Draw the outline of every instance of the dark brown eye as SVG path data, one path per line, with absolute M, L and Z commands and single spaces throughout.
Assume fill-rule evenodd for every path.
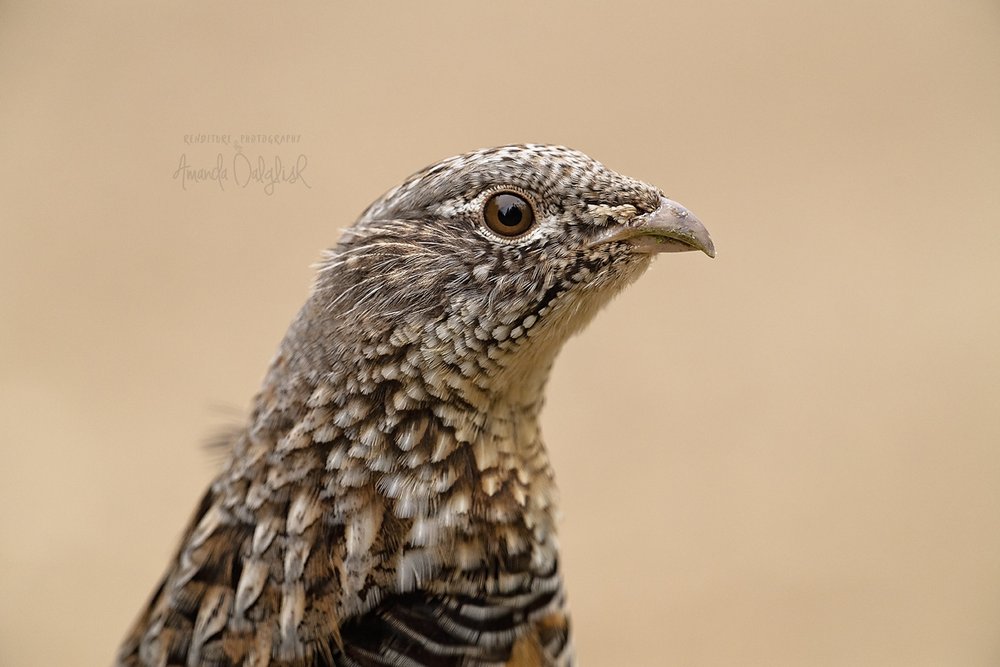
M 532 227 L 534 220 L 534 212 L 529 202 L 519 195 L 511 192 L 501 192 L 494 195 L 487 201 L 484 212 L 486 222 L 490 229 L 499 234 L 506 237 L 513 237 L 522 234 Z

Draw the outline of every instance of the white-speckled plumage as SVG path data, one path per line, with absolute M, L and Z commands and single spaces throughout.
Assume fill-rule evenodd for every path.
M 121 665 L 569 665 L 572 654 L 555 538 L 556 488 L 537 424 L 546 380 L 558 350 L 607 300 L 644 271 L 653 252 L 681 247 L 714 252 L 701 224 L 651 186 L 617 174 L 579 152 L 557 146 L 519 145 L 483 150 L 445 160 L 414 175 L 371 205 L 324 258 L 312 295 L 292 325 L 272 363 L 245 429 L 235 437 L 226 466 L 210 487 L 162 583 L 126 640 L 117 658 Z M 499 193 L 514 193 L 533 211 L 533 223 L 525 232 L 507 237 L 484 223 L 484 206 Z

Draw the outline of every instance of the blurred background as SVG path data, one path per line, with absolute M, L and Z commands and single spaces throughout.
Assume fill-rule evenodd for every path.
M 287 324 L 309 291 L 313 263 L 370 201 L 420 167 L 455 153 L 508 142 L 562 142 L 662 188 L 705 220 L 720 251 L 715 261 L 694 253 L 664 256 L 563 352 L 552 379 L 544 426 L 563 494 L 562 544 L 580 662 L 589 665 L 1000 665 L 1000 7 L 996 0 L 707 2 L 350 5 L 338 3 L 0 3 L 0 665 L 105 665 L 167 564 L 181 531 L 220 459 L 203 444 L 240 419 Z M 267 176 L 246 171 L 259 161 L 298 167 L 299 180 L 267 186 Z M 196 179 L 216 166 L 220 154 L 228 172 L 216 180 Z

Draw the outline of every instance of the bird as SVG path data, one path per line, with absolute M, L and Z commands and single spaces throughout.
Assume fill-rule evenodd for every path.
M 209 665 L 282 666 L 564 666 L 575 662 L 556 537 L 558 490 L 538 425 L 547 379 L 562 345 L 662 253 L 695 250 L 715 257 L 714 243 L 698 218 L 654 186 L 617 173 L 581 152 L 557 145 L 519 144 L 479 150 L 443 160 L 414 174 L 370 205 L 319 262 L 313 288 L 272 359 L 245 423 L 230 437 L 225 462 L 198 506 L 161 581 L 127 635 L 115 658 L 118 666 Z

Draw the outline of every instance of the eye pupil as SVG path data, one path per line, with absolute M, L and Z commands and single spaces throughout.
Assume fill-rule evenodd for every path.
M 510 237 L 521 235 L 529 229 L 534 222 L 534 212 L 532 206 L 525 198 L 518 194 L 510 192 L 500 192 L 490 197 L 485 205 L 484 216 L 487 226 L 495 232 L 503 236 Z
M 522 218 L 521 210 L 514 202 L 506 205 L 501 204 L 498 208 L 498 219 L 501 224 L 510 227 L 515 227 L 521 222 Z

